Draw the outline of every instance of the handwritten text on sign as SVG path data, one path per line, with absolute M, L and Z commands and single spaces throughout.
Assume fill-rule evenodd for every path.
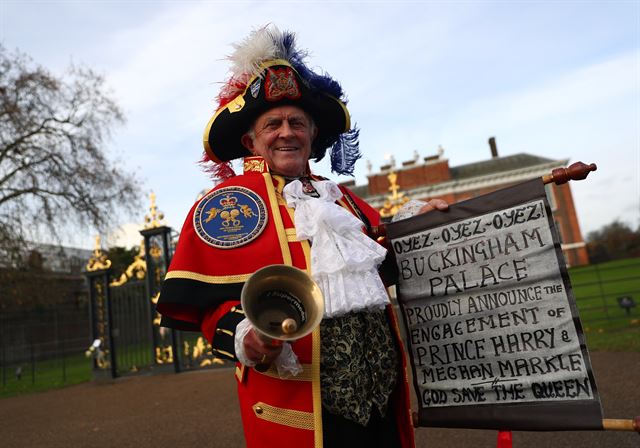
M 592 399 L 593 395 L 562 279 L 543 202 L 539 200 L 405 236 L 392 241 L 401 277 L 401 293 L 422 407 L 454 406 L 501 403 Z

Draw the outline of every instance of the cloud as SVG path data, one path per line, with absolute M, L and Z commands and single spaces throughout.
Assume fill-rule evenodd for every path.
M 140 111 L 157 108 L 165 104 L 182 104 L 175 98 L 182 98 L 202 82 L 206 86 L 206 79 L 222 79 L 221 67 L 213 63 L 214 58 L 224 54 L 223 46 L 219 42 L 225 42 L 229 33 L 223 28 L 212 26 L 205 2 L 193 5 L 168 7 L 150 21 L 141 22 L 138 26 L 115 33 L 108 45 L 108 50 L 114 60 L 120 57 L 120 63 L 109 77 L 127 107 Z
M 520 89 L 502 94 L 469 102 L 448 124 L 444 134 L 456 134 L 463 128 L 467 134 L 485 133 L 492 128 L 511 129 L 526 126 L 530 127 L 541 121 L 571 118 L 571 114 L 579 114 L 620 98 L 638 99 L 639 93 L 638 76 L 640 76 L 638 68 L 638 52 L 635 51 L 621 54 L 607 60 L 573 70 L 541 83 L 532 82 L 526 89 Z

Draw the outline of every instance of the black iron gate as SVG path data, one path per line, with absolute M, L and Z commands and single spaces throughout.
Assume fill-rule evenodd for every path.
M 144 236 L 144 241 L 134 261 L 118 279 L 113 279 L 109 261 L 100 249 L 98 239 L 94 254 L 87 267 L 87 275 L 90 285 L 90 302 L 91 306 L 94 367 L 94 377 L 106 376 L 115 377 L 145 372 L 172 370 L 176 372 L 222 365 L 223 361 L 215 357 L 209 344 L 199 334 L 168 329 L 160 326 L 160 315 L 154 310 L 173 251 L 171 229 L 164 226 L 152 226 L 140 232 Z
M 111 315 L 112 319 L 111 330 L 113 343 L 116 348 L 115 362 L 118 376 L 147 370 L 153 366 L 153 356 L 154 349 L 151 337 L 149 322 L 151 311 L 150 302 L 146 298 L 145 281 L 130 281 L 121 285 L 115 286 L 110 286 Z

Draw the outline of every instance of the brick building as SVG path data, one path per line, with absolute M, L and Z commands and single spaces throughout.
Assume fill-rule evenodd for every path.
M 421 158 L 416 153 L 413 159 L 402 163 L 400 167 L 395 167 L 395 162 L 381 167 L 379 172 L 375 173 L 370 169 L 367 185 L 355 186 L 355 180 L 343 183 L 374 207 L 382 210 L 390 194 L 391 187 L 390 174 L 395 174 L 395 181 L 406 198 L 425 200 L 435 198 L 442 198 L 451 204 L 500 189 L 550 173 L 553 168 L 566 166 L 569 160 L 554 160 L 524 153 L 501 157 L 498 156 L 494 140 L 490 139 L 492 154 L 491 159 L 463 165 L 451 167 L 448 160 L 443 157 L 444 152 L 440 148 L 437 155 Z M 581 233 L 569 183 L 562 185 L 546 185 L 547 194 L 556 225 L 559 231 L 563 251 L 567 265 L 572 266 L 589 264 L 586 246 Z

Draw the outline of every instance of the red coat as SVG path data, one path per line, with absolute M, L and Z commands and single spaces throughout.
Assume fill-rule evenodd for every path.
M 227 187 L 248 189 L 264 200 L 266 217 L 264 228 L 251 241 L 229 248 L 214 247 L 203 240 L 202 233 L 194 224 L 194 213 L 198 219 L 198 204 L 194 205 L 186 220 L 156 309 L 163 315 L 163 324 L 184 329 L 200 329 L 216 349 L 216 338 L 230 337 L 219 330 L 222 321 L 236 310 L 243 282 L 256 270 L 270 264 L 286 264 L 310 271 L 310 246 L 307 240 L 297 241 L 293 221 L 293 210 L 287 207 L 281 193 L 285 183 L 282 177 L 269 174 L 262 159 L 253 157 L 245 159 L 245 175 L 232 178 L 216 187 L 212 192 Z M 238 363 L 235 371 L 238 382 L 238 390 L 247 447 L 302 448 L 323 447 L 320 384 L 320 332 L 318 328 L 309 335 L 293 343 L 293 349 L 303 367 L 303 372 L 291 379 L 281 380 L 273 369 L 261 373 Z M 402 363 L 399 382 L 393 394 L 390 407 L 396 415 L 403 448 L 414 447 L 414 437 L 410 414 L 409 394 L 405 359 L 401 355 Z M 363 213 L 373 226 L 378 225 L 379 214 L 352 193 L 348 193 L 352 201 L 341 199 L 338 203 L 355 214 Z M 399 352 L 403 353 L 397 322 L 389 305 L 387 312 L 390 324 L 396 337 Z M 218 348 L 218 353 L 222 356 L 234 355 Z M 358 212 L 351 203 L 357 203 Z

